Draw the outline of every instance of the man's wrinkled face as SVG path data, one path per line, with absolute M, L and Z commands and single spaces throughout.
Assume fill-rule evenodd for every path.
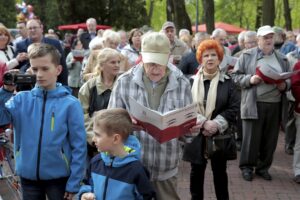
M 144 68 L 146 76 L 152 81 L 154 82 L 158 82 L 165 76 L 166 72 L 167 66 L 161 65 L 154 63 L 144 63 Z
M 96 21 L 91 20 L 91 22 L 90 20 L 87 24 L 87 28 L 89 32 L 96 32 L 96 25 L 97 27 Z
M 267 51 L 267 52 L 272 50 L 274 47 L 274 35 L 275 34 L 271 33 L 269 34 L 268 34 L 264 36 L 259 36 L 258 39 L 258 44 L 259 48 L 263 50 L 263 51 Z

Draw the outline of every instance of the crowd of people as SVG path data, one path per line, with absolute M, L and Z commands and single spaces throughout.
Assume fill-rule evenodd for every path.
M 97 21 L 93 18 L 86 19 L 87 30 L 79 29 L 76 35 L 66 34 L 64 40 L 60 39 L 51 28 L 44 35 L 44 26 L 39 19 L 34 18 L 17 24 L 21 34 L 13 40 L 5 25 L 0 25 L 0 127 L 2 131 L 11 122 L 14 129 L 14 139 L 16 170 L 21 180 L 23 200 L 44 199 L 71 199 L 77 194 L 79 199 L 85 200 L 102 199 L 180 199 L 177 190 L 178 164 L 184 160 L 191 163 L 190 181 L 190 192 L 193 200 L 204 199 L 205 170 L 209 159 L 211 163 L 216 196 L 217 200 L 229 200 L 230 196 L 228 188 L 227 159 L 222 152 L 218 151 L 208 159 L 206 155 L 207 147 L 207 138 L 234 130 L 237 150 L 241 151 L 239 163 L 242 178 L 246 181 L 251 181 L 258 176 L 270 182 L 273 178 L 269 171 L 271 167 L 280 129 L 285 132 L 285 152 L 293 157 L 294 181 L 300 184 L 300 72 L 300 36 L 279 27 L 262 26 L 256 31 L 250 30 L 241 32 L 235 41 L 229 42 L 226 31 L 218 28 L 210 34 L 197 32 L 193 35 L 186 29 L 177 30 L 173 22 L 166 21 L 159 32 L 135 28 L 130 31 L 97 30 Z M 181 136 L 162 143 L 158 141 L 129 114 L 134 109 L 130 105 L 131 97 L 146 108 L 164 113 L 196 103 L 197 107 L 197 120 L 195 125 Z M 15 78 L 18 74 L 36 75 L 36 85 L 29 85 L 4 78 L 8 72 Z M 265 68 L 277 74 L 293 72 L 287 77 L 275 80 L 260 71 Z

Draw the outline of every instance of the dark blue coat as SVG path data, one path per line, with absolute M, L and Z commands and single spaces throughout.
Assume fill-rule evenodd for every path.
M 47 38 L 44 37 L 42 40 L 42 43 L 44 43 L 52 45 L 57 48 L 61 55 L 60 64 L 62 65 L 63 69 L 61 73 L 58 77 L 57 83 L 58 81 L 64 85 L 68 85 L 68 72 L 67 68 L 66 63 L 64 52 L 60 43 L 58 40 Z M 29 38 L 27 38 L 17 43 L 16 46 L 15 57 L 20 53 L 25 52 L 27 53 L 27 47 L 33 43 L 31 39 Z M 19 67 L 18 67 L 21 71 L 25 73 L 28 68 L 30 67 L 29 60 L 25 60 L 25 61 L 19 63 Z

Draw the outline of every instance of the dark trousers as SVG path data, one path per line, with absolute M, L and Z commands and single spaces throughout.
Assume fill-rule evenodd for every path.
M 226 170 L 227 166 L 227 160 L 217 154 L 211 158 L 211 165 L 213 173 L 213 178 L 214 184 L 217 200 L 227 200 L 229 199 L 228 188 L 228 178 Z M 190 190 L 192 198 L 192 200 L 203 200 L 204 198 L 204 183 L 206 164 L 195 164 L 191 163 L 190 185 Z
M 64 200 L 64 196 L 66 185 L 68 178 L 62 178 L 50 180 L 45 180 L 35 181 L 22 178 L 21 179 L 21 184 L 22 190 L 23 200 L 46 200 L 46 195 L 48 200 Z
M 286 148 L 294 148 L 296 137 L 296 131 L 295 118 L 294 113 L 295 103 L 291 101 L 289 101 L 289 105 L 288 108 L 289 112 L 288 113 L 288 117 L 287 122 L 285 128 L 285 144 Z
M 257 105 L 258 119 L 247 119 L 243 120 L 243 139 L 239 165 L 241 170 L 253 171 L 253 169 L 255 166 L 257 171 L 265 171 L 269 170 L 273 160 L 273 155 L 276 149 L 279 132 L 281 105 L 280 103 L 266 103 L 258 102 Z

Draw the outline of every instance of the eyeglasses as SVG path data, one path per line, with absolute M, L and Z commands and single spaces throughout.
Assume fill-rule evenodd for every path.
M 161 70 L 165 69 L 166 67 L 167 66 L 157 64 L 155 63 L 145 63 L 145 65 L 144 65 L 147 69 L 152 70 L 156 69 Z
M 41 27 L 36 26 L 34 27 L 29 27 L 28 30 L 36 30 L 40 28 Z

